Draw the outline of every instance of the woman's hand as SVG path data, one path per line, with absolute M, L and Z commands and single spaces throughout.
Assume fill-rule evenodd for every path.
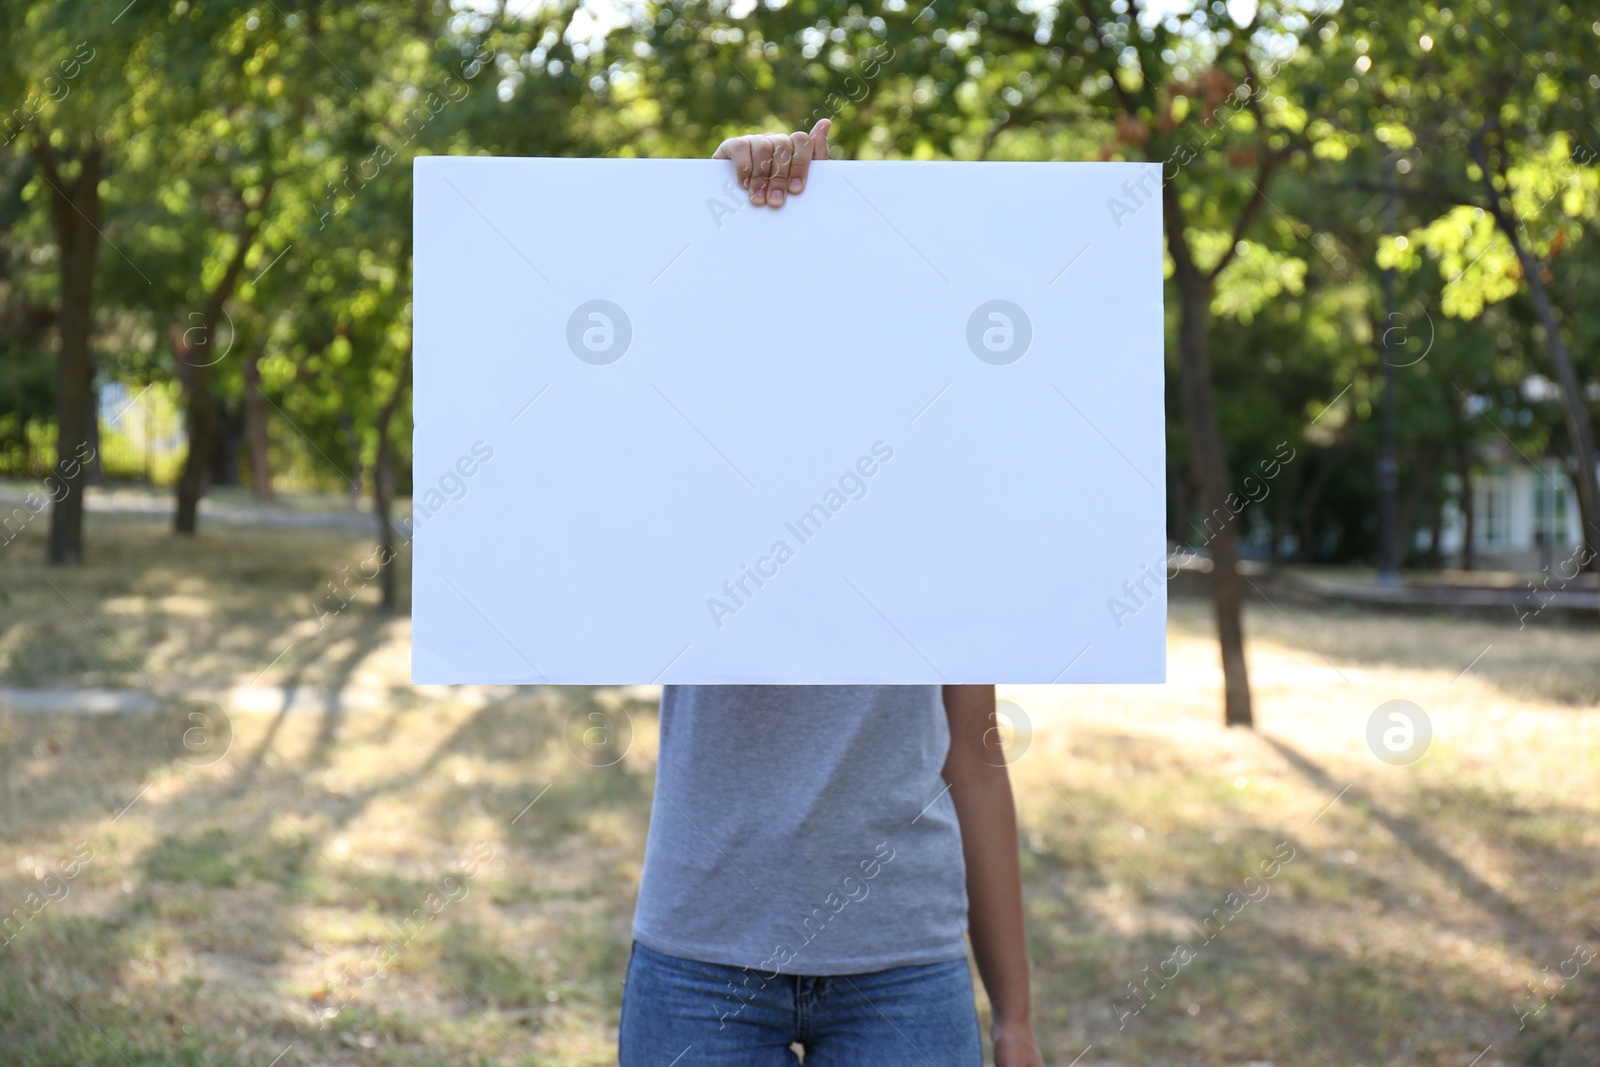
M 1025 1022 L 1005 1024 L 998 1021 L 990 1028 L 993 1042 L 995 1067 L 1043 1067 L 1044 1062 L 1031 1023 Z
M 801 193 L 806 185 L 809 166 L 813 160 L 826 160 L 829 156 L 828 134 L 832 120 L 825 118 L 818 121 L 810 132 L 756 134 L 730 138 L 720 144 L 712 158 L 733 160 L 739 186 L 749 191 L 751 205 L 781 207 L 788 195 Z

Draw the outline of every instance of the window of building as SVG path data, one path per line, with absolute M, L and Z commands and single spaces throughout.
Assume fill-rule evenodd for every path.
M 1509 498 L 1509 487 L 1504 468 L 1496 466 L 1477 484 L 1478 510 L 1482 521 L 1478 524 L 1480 544 L 1483 548 L 1494 549 L 1503 547 L 1508 544 L 1510 531 Z
M 1551 464 L 1540 467 L 1534 483 L 1534 529 L 1535 543 L 1551 546 L 1562 546 L 1567 543 L 1568 529 L 1568 512 L 1571 487 L 1566 474 L 1558 466 Z

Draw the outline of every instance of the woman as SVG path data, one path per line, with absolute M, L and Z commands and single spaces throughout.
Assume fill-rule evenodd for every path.
M 659 768 L 622 1009 L 619 1056 L 622 1067 L 775 1067 L 796 1064 L 798 1047 L 807 1067 L 973 1067 L 983 1060 L 964 932 L 993 1007 L 991 1033 L 997 1067 L 1043 1067 L 1032 1024 L 1013 797 L 996 729 L 993 686 L 666 686 L 662 700 Z M 808 133 L 752 135 L 725 140 L 713 157 L 729 160 L 754 206 L 778 207 L 807 186 L 810 161 L 828 159 L 828 119 Z

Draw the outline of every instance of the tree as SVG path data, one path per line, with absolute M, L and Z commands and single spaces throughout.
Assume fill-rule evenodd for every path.
M 25 145 L 36 170 L 29 198 L 44 205 L 57 262 L 54 317 L 60 340 L 56 361 L 55 406 L 59 492 L 53 493 L 48 559 L 57 565 L 82 562 L 84 495 L 88 466 L 95 454 L 94 363 L 92 348 L 98 287 L 106 265 L 101 243 L 110 244 L 121 266 L 151 284 L 111 235 L 119 229 L 109 216 L 108 204 L 116 204 L 117 167 L 123 147 L 142 119 L 169 120 L 182 96 L 167 92 L 187 76 L 212 23 L 200 9 L 191 18 L 168 20 L 156 12 L 129 10 L 107 20 L 102 8 L 75 0 L 4 5 L 7 47 L 0 63 L 0 88 L 8 99 L 24 99 L 23 107 L 0 119 L 8 142 Z M 51 57 L 36 85 L 38 57 Z M 84 30 L 95 26 L 91 41 Z
M 1305 264 L 1292 254 L 1269 251 L 1245 258 L 1246 237 L 1269 204 L 1268 190 L 1283 167 L 1305 147 L 1305 113 L 1272 88 L 1268 79 L 1294 51 L 1307 22 L 1295 7 L 1257 9 L 1248 23 L 1237 24 L 1220 7 L 1201 3 L 1158 17 L 1124 4 L 1109 12 L 1087 2 L 1076 19 L 1037 16 L 1031 19 L 990 7 L 974 22 L 991 36 L 1041 54 L 1015 73 L 1023 88 L 1012 87 L 1013 110 L 998 106 L 986 144 L 996 143 L 1010 124 L 1089 123 L 1106 131 L 1102 157 L 1142 158 L 1160 166 L 1160 188 L 1136 189 L 1112 210 L 1133 212 L 1159 196 L 1177 297 L 1177 345 L 1181 403 L 1202 528 L 1212 561 L 1211 588 L 1224 676 L 1224 720 L 1229 726 L 1254 724 L 1242 624 L 1243 585 L 1237 570 L 1240 498 L 1234 491 L 1214 393 L 1210 333 L 1214 319 L 1301 287 Z
M 53 499 L 48 558 L 54 564 L 82 563 L 84 496 L 88 462 L 93 454 L 90 423 L 94 420 L 90 339 L 101 216 L 99 193 L 105 149 L 92 135 L 68 153 L 76 156 L 76 173 L 70 179 L 65 176 L 62 155 L 46 136 L 38 135 L 32 149 L 43 179 L 60 257 L 60 307 L 58 318 L 60 337 L 54 393 L 57 424 L 57 458 L 54 474 L 62 485 L 61 496 Z
M 1572 478 L 1588 545 L 1600 551 L 1600 489 L 1593 415 L 1586 396 L 1597 370 L 1594 359 L 1577 359 L 1567 342 L 1557 259 L 1576 246 L 1600 214 L 1600 175 L 1594 150 L 1579 131 L 1593 128 L 1577 89 L 1600 64 L 1600 38 L 1589 15 L 1568 4 L 1539 0 L 1514 6 L 1479 4 L 1455 10 L 1433 2 L 1351 7 L 1351 23 L 1405 27 L 1402 32 L 1354 35 L 1349 41 L 1354 101 L 1383 123 L 1385 137 L 1400 148 L 1414 148 L 1415 168 L 1401 190 L 1441 214 L 1388 242 L 1382 260 L 1407 271 L 1419 268 L 1424 253 L 1436 258 L 1449 276 L 1440 301 L 1445 314 L 1476 318 L 1487 305 L 1525 294 L 1537 324 L 1536 334 L 1558 388 Z

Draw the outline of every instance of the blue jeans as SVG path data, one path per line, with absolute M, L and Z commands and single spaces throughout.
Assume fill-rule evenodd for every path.
M 667 956 L 635 942 L 627 971 L 619 1035 L 619 1067 L 794 1067 L 799 1061 L 789 1045 L 799 1043 L 805 1050 L 805 1067 L 978 1067 L 984 1059 L 971 979 L 966 959 L 852 975 L 816 977 L 782 975 Z

